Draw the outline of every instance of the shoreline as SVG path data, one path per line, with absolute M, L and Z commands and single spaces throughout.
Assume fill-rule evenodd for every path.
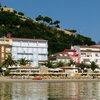
M 85 78 L 83 79 L 74 79 L 76 78 L 70 79 L 72 78 L 68 79 L 67 78 L 65 79 L 43 79 L 39 80 L 27 79 L 12 79 L 8 77 L 0 77 L 0 82 L 100 82 L 100 79 L 95 79 L 97 78 L 93 79 L 88 79 L 90 78 L 86 79 Z

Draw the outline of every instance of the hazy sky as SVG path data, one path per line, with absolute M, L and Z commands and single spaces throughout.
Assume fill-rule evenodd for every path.
M 7 7 L 14 8 L 15 10 L 23 12 L 26 16 L 31 17 L 33 19 L 34 19 L 39 15 L 47 16 L 52 18 L 54 20 L 60 20 L 61 22 L 60 24 L 61 28 L 66 29 L 73 29 L 77 30 L 78 33 L 88 37 L 93 38 L 91 39 L 97 42 L 100 41 L 100 0 L 0 0 L 1 4 L 4 6 L 6 5 Z

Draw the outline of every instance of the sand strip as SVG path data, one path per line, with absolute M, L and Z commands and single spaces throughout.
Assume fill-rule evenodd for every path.
M 0 82 L 68 82 L 66 81 L 71 82 L 100 82 L 100 79 L 44 79 L 40 80 L 26 79 L 12 79 L 8 77 L 0 77 Z

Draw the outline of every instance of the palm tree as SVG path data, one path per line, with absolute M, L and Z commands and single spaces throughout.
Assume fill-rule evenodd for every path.
M 59 67 L 63 67 L 64 65 L 65 64 L 61 61 L 60 61 L 56 63 L 56 66 Z
M 79 67 L 79 70 L 80 68 L 83 73 L 84 71 L 84 69 L 89 67 L 89 65 L 88 65 L 83 62 L 79 63 L 78 62 L 76 66 Z
M 3 70 L 2 69 L 3 75 L 9 75 L 10 72 L 9 67 L 10 65 L 10 67 L 14 65 L 17 65 L 17 62 L 16 61 L 12 59 L 11 55 L 7 55 L 9 56 L 1 63 L 1 67 L 5 68 L 7 69 Z
M 20 58 L 22 59 L 18 60 L 19 65 L 26 65 L 30 62 L 24 58 Z
M 13 59 L 10 54 L 9 56 L 8 54 L 8 56 L 2 63 L 2 67 L 5 67 L 6 69 L 10 66 L 16 65 L 18 63 L 14 60 Z
M 46 63 L 44 63 L 45 66 L 49 68 L 53 68 L 54 67 L 52 62 L 48 60 Z
M 93 72 L 94 72 L 95 69 L 99 67 L 98 66 L 94 61 L 92 61 L 90 67 Z
M 71 61 L 67 64 L 70 66 L 75 64 L 76 63 L 72 60 L 69 60 Z

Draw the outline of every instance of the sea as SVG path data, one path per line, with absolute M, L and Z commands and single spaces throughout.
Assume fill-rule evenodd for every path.
M 0 82 L 0 100 L 100 100 L 100 82 L 89 82 L 87 81 L 83 82 L 79 81 L 81 82 L 76 82 L 70 81 L 72 82 L 65 81 L 63 82 L 59 81 L 61 82 L 55 81 L 49 82 L 51 81 L 47 82 L 46 81 L 44 82 L 39 81 L 37 82 Z

